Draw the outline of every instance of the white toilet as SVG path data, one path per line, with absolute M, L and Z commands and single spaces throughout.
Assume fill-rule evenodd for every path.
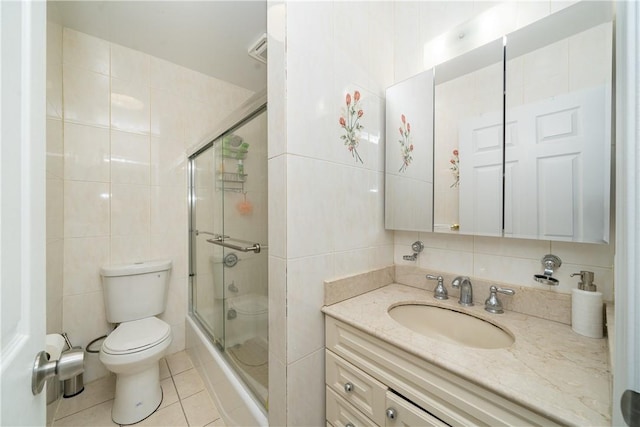
M 159 379 L 159 362 L 172 340 L 171 329 L 169 325 L 155 316 L 163 312 L 166 306 L 169 273 L 172 265 L 171 260 L 164 260 L 101 268 L 107 322 L 120 324 L 104 340 L 100 353 L 100 360 L 108 370 L 116 374 L 116 385 L 115 398 L 112 409 L 112 419 L 116 424 L 134 424 L 151 415 L 159 406 L 162 400 L 162 391 Z

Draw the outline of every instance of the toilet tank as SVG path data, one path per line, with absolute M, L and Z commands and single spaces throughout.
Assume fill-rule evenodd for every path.
M 101 272 L 107 321 L 111 323 L 118 323 L 140 319 L 157 315 L 165 311 L 169 281 L 169 275 L 172 265 L 172 260 L 163 260 L 159 261 L 151 261 L 125 265 L 110 266 L 101 268 Z

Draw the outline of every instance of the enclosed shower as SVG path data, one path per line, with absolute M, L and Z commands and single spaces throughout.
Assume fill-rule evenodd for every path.
M 268 403 L 268 297 L 267 194 L 267 118 L 266 103 L 258 100 L 235 114 L 222 132 L 189 157 L 190 227 L 190 317 L 213 346 L 265 413 Z

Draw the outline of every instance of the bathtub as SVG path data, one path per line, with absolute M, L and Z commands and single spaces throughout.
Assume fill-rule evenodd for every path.
M 227 320 L 225 326 L 226 330 L 225 341 L 225 346 L 230 347 L 240 344 L 253 337 L 261 340 L 266 344 L 268 335 L 268 300 L 266 296 L 253 294 L 252 293 L 231 297 L 227 299 Z M 229 312 L 233 312 L 233 316 L 229 316 Z
M 186 324 L 186 350 L 204 381 L 206 386 L 224 421 L 226 426 L 268 426 L 267 414 L 262 406 L 245 387 L 237 375 L 229 365 L 219 350 L 209 340 L 197 324 L 191 317 L 187 315 Z

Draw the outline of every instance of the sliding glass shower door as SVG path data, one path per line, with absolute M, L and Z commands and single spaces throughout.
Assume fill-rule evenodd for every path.
M 268 311 L 267 184 L 267 112 L 264 108 L 218 138 L 213 143 L 190 158 L 191 174 L 190 190 L 191 194 L 191 311 L 193 316 L 208 334 L 256 397 L 266 406 L 268 389 Z

